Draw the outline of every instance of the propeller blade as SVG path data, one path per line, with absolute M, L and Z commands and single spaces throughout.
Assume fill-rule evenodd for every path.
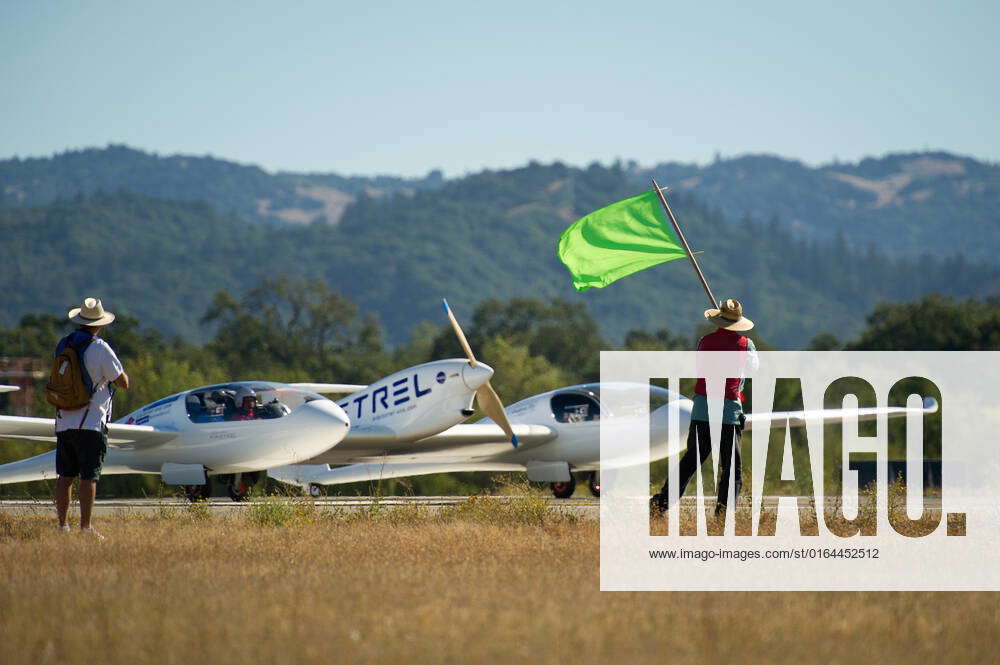
M 443 306 L 461 346 L 468 358 L 470 363 L 474 368 L 478 363 L 465 336 L 463 331 L 456 319 L 449 306 L 446 299 L 442 299 Z
M 518 446 L 518 440 L 507 418 L 502 401 L 492 387 L 489 380 L 476 390 L 476 400 L 480 407 L 506 434 L 515 448 Z M 461 346 L 467 355 L 470 365 L 474 367 L 479 365 L 460 325 L 451 310 L 446 299 L 442 299 L 443 306 Z
M 505 433 L 509 438 L 514 447 L 518 448 L 518 440 L 512 429 L 511 425 L 507 417 L 501 400 L 491 385 L 488 381 L 476 390 L 477 402 L 482 409 Z

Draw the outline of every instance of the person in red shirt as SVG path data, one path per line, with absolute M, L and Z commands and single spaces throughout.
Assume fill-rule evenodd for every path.
M 720 447 L 721 476 L 719 480 L 716 513 L 726 510 L 732 468 L 734 487 L 734 497 L 738 497 L 742 486 L 740 448 L 744 419 L 742 407 L 744 379 L 742 375 L 738 378 L 728 378 L 725 382 Z M 717 309 L 706 310 L 704 316 L 717 326 L 717 330 L 701 338 L 698 344 L 698 351 L 737 351 L 745 353 L 744 367 L 755 371 L 759 363 L 754 343 L 746 335 L 755 324 L 743 315 L 742 305 L 738 300 L 728 299 Z M 680 462 L 679 473 L 679 496 L 683 496 L 690 481 L 699 465 L 706 461 L 711 452 L 711 434 L 706 386 L 702 377 L 696 383 L 686 451 Z M 668 477 L 659 493 L 651 498 L 651 507 L 655 513 L 661 514 L 669 508 Z

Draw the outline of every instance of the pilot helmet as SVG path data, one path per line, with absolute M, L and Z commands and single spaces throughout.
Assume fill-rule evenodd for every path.
M 250 386 L 242 386 L 237 391 L 235 397 L 235 402 L 238 408 L 242 408 L 245 399 L 250 398 L 254 399 L 254 403 L 256 406 L 257 399 L 256 392 Z

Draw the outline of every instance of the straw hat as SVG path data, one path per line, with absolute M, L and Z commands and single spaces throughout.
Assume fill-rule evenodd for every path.
M 115 320 L 115 315 L 104 310 L 100 299 L 92 298 L 86 298 L 83 302 L 82 307 L 71 309 L 68 313 L 69 320 L 80 325 L 91 326 L 105 326 L 111 323 Z
M 732 299 L 728 299 L 722 303 L 720 309 L 709 309 L 704 312 L 704 316 L 712 323 L 718 327 L 736 332 L 743 332 L 748 331 L 754 327 L 754 323 L 750 319 L 743 317 L 743 309 L 742 305 L 738 300 Z

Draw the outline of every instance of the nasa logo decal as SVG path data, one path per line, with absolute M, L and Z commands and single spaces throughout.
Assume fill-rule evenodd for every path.
M 446 375 L 443 371 L 439 371 L 436 375 L 436 380 L 439 384 L 443 384 L 446 380 Z

